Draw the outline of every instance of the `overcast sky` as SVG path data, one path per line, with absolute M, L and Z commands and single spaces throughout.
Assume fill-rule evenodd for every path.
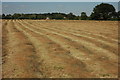
M 50 13 L 54 12 L 69 13 L 71 12 L 76 15 L 80 15 L 81 12 L 86 12 L 88 16 L 89 15 L 90 15 L 93 10 L 93 8 L 97 5 L 101 3 L 102 2 L 3 2 L 2 5 L 2 13 L 8 14 L 21 13 Z M 117 11 L 118 9 L 118 2 L 106 2 L 113 5 L 116 9 Z
M 2 0 L 2 2 L 116 2 L 120 1 L 120 0 Z

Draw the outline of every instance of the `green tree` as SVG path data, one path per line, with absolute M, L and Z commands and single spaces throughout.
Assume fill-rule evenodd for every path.
M 20 14 L 16 13 L 14 14 L 10 15 L 12 14 L 7 15 L 3 15 L 4 17 L 2 18 L 9 19 L 46 19 L 48 17 L 51 19 L 59 19 L 63 20 L 64 18 L 64 20 L 71 19 L 69 20 L 73 20 L 77 19 L 75 20 L 79 19 L 79 16 L 76 16 L 71 13 L 67 14 L 63 13 L 50 13 L 36 14 Z
M 115 14 L 115 7 L 114 9 L 113 5 L 105 3 L 101 3 L 100 5 L 95 6 L 95 9 L 94 7 L 93 11 L 91 15 L 91 19 L 98 20 L 106 20 L 111 19 L 112 16 L 111 16 L 114 12 Z
M 73 13 L 69 13 L 67 16 L 68 19 L 71 20 L 75 20 L 73 19 L 77 16 L 73 15 Z
M 5 19 L 12 19 L 12 16 L 13 15 L 9 14 L 5 16 Z
M 28 17 L 31 19 L 36 19 L 36 14 L 32 14 Z
M 5 14 L 2 14 L 2 19 L 5 19 Z
M 22 14 L 18 14 L 17 13 L 13 14 L 12 18 L 15 19 L 20 19 L 21 15 Z
M 117 14 L 118 20 L 120 20 L 120 12 L 119 10 Z
M 85 12 L 82 12 L 81 15 L 81 20 L 87 20 L 88 17 L 87 16 Z

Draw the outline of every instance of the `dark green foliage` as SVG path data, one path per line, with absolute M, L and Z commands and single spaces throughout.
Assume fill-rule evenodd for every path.
M 73 13 L 69 13 L 67 16 L 67 19 L 72 20 L 73 20 L 77 17 L 74 15 L 73 14 Z
M 14 19 L 20 19 L 21 18 L 21 14 L 18 14 L 14 13 L 16 14 L 10 16 Z
M 5 18 L 5 14 L 2 14 L 2 18 Z
M 118 20 L 120 20 L 120 12 L 119 10 L 117 14 Z
M 12 15 L 10 14 L 9 14 L 4 17 L 1 18 L 8 19 L 12 19 Z
M 97 20 L 109 20 L 113 19 L 117 17 L 115 10 L 115 8 L 113 7 L 114 6 L 106 3 L 102 3 L 99 5 L 95 6 L 95 8 L 94 8 L 92 13 L 90 17 L 92 18 L 90 19 Z
M 87 20 L 88 17 L 87 16 L 85 12 L 82 12 L 81 15 L 81 20 Z
M 3 19 L 47 19 L 45 18 L 49 17 L 49 19 L 53 19 L 62 20 L 68 20 L 66 19 L 72 20 L 79 19 L 78 16 L 73 15 L 73 13 L 66 14 L 62 13 L 51 13 L 37 14 L 18 14 L 16 13 L 12 15 L 4 15 L 3 13 L 2 18 Z
M 2 15 L 0 15 L 0 19 L 2 19 Z

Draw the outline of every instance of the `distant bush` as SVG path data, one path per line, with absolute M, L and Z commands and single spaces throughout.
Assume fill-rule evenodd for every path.
M 88 18 L 88 17 L 85 12 L 82 12 L 81 15 L 81 20 L 87 20 Z
M 2 15 L 2 19 L 45 19 L 49 17 L 49 19 L 53 19 L 62 20 L 78 20 L 79 19 L 78 16 L 76 16 L 72 13 L 67 14 L 63 13 L 51 13 L 37 14 L 18 14 L 16 13 L 12 15 L 10 14 L 6 15 L 4 14 Z

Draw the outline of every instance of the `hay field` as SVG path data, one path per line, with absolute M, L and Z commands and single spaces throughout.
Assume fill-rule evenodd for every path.
M 96 21 L 66 20 L 13 20 L 3 20 L 2 23 L 2 42 L 3 40 L 2 47 L 2 69 L 3 75 L 1 75 L 5 78 L 104 78 L 102 77 L 109 78 L 117 78 L 118 74 L 118 22 L 116 21 Z

